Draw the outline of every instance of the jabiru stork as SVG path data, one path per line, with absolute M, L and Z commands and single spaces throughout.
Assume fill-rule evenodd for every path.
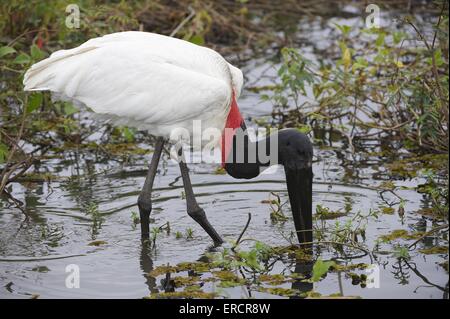
M 239 69 L 229 64 L 217 51 L 182 40 L 153 33 L 131 31 L 115 33 L 92 39 L 73 49 L 56 51 L 49 57 L 31 66 L 24 76 L 24 91 L 51 91 L 53 99 L 72 102 L 77 106 L 87 107 L 90 111 L 119 125 L 125 125 L 145 130 L 157 138 L 153 154 L 142 190 L 137 201 L 140 214 L 142 238 L 149 238 L 149 218 L 152 207 L 151 194 L 159 160 L 166 141 L 174 142 L 171 138 L 172 131 L 182 128 L 193 134 L 192 121 L 201 121 L 202 127 L 218 129 L 223 134 L 213 142 L 220 146 L 222 166 L 228 174 L 237 179 L 252 179 L 271 164 L 280 164 L 284 166 L 288 193 L 299 243 L 312 242 L 312 163 L 313 149 L 309 138 L 295 129 L 280 130 L 264 139 L 264 145 L 259 141 L 250 141 L 246 127 L 237 104 L 243 85 L 243 74 Z M 198 205 L 192 187 L 186 162 L 181 148 L 179 165 L 186 195 L 187 212 L 209 235 L 216 246 L 224 242 L 209 222 L 203 209 Z M 277 163 L 262 162 L 257 154 L 251 161 L 249 154 L 270 144 L 269 139 L 276 142 L 278 147 L 270 156 L 276 155 Z M 237 139 L 242 139 L 244 143 L 238 143 Z

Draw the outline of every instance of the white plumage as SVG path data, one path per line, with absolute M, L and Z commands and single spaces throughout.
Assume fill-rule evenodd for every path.
M 233 89 L 237 98 L 240 94 L 243 83 L 242 71 L 230 64 L 217 52 L 185 41 L 153 33 L 139 32 L 120 32 L 92 39 L 74 49 L 57 51 L 48 58 L 33 65 L 26 73 L 24 79 L 25 90 L 30 91 L 50 90 L 55 99 L 72 101 L 76 105 L 86 106 L 100 116 L 112 120 L 115 124 L 127 125 L 147 130 L 152 134 L 158 136 L 169 137 L 173 129 L 185 127 L 192 135 L 192 120 L 201 120 L 203 130 L 212 127 L 223 130 L 230 107 Z

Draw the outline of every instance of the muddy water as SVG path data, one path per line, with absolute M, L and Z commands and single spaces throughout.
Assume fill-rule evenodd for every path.
M 146 168 L 150 155 L 139 157 L 132 163 L 122 167 L 115 162 L 96 163 L 91 154 L 79 154 L 77 158 L 62 160 L 49 160 L 42 165 L 42 170 L 62 176 L 60 181 L 13 184 L 12 193 L 23 202 L 29 220 L 25 223 L 23 212 L 0 201 L 0 298 L 28 298 L 38 294 L 40 298 L 75 298 L 79 297 L 100 298 L 140 298 L 162 290 L 160 279 L 145 276 L 156 266 L 196 260 L 202 257 L 211 244 L 210 239 L 186 213 L 182 184 L 177 164 L 164 157 L 156 178 L 153 197 L 152 228 L 170 222 L 171 234 L 163 232 L 158 236 L 156 251 L 150 252 L 141 246 L 139 226 L 134 225 L 131 214 L 137 211 L 136 200 L 145 178 Z M 235 240 L 240 234 L 250 211 L 252 220 L 245 236 L 274 246 L 287 244 L 285 236 L 294 229 L 292 219 L 282 224 L 274 224 L 270 219 L 270 207 L 263 203 L 271 192 L 279 193 L 283 201 L 288 200 L 283 170 L 279 169 L 250 181 L 239 181 L 225 175 L 215 174 L 216 165 L 197 164 L 191 166 L 192 180 L 199 204 L 204 208 L 212 224 L 226 240 Z M 363 288 L 339 273 L 330 273 L 318 283 L 297 285 L 295 289 L 312 290 L 327 295 L 339 292 L 346 296 L 359 296 L 366 298 L 447 298 L 448 274 L 439 264 L 445 260 L 442 255 L 428 255 L 412 252 L 409 264 L 400 263 L 392 253 L 394 247 L 386 245 L 379 248 L 385 252 L 372 261 L 367 254 L 349 259 L 350 263 L 376 263 L 380 268 L 379 288 Z M 374 179 L 377 161 L 361 169 L 352 168 L 352 175 L 342 164 L 342 152 L 338 141 L 331 147 L 315 149 L 313 205 L 319 204 L 334 210 L 343 209 L 346 202 L 352 201 L 351 212 L 346 216 L 326 222 L 331 225 L 337 222 L 344 223 L 359 211 L 366 212 L 385 204 L 376 188 L 381 182 Z M 405 201 L 405 216 L 383 214 L 369 221 L 366 232 L 367 247 L 372 248 L 379 237 L 394 230 L 425 231 L 430 229 L 432 223 L 415 212 L 428 204 L 419 193 L 406 189 L 397 192 Z M 270 103 L 261 103 L 258 95 L 245 91 L 239 102 L 243 114 L 249 119 L 267 116 L 272 112 Z M 244 68 L 252 85 L 268 84 L 276 73 L 267 63 L 254 61 Z M 78 266 L 80 275 L 80 288 L 68 288 L 65 281 L 70 273 L 65 271 L 69 265 Z M 245 289 L 239 287 L 222 289 L 222 297 L 245 298 L 249 296 Z M 95 204 L 104 221 L 95 235 L 93 216 L 85 213 Z M 273 271 L 296 271 L 295 263 L 278 262 Z M 440 243 L 431 236 L 419 241 L 417 248 L 429 248 Z M 193 231 L 193 239 L 176 239 L 175 232 L 185 233 L 190 227 Z M 274 295 L 252 292 L 252 298 L 280 298 Z M 406 187 L 416 186 L 420 179 L 396 183 Z M 335 257 L 333 251 L 324 250 L 320 252 L 324 260 Z M 105 242 L 99 246 L 89 246 L 94 240 Z M 214 288 L 206 285 L 205 290 Z

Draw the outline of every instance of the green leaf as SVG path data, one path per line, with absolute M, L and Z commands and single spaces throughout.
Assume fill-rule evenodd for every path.
M 285 72 L 286 74 L 287 68 L 288 67 L 284 64 L 283 64 L 278 71 L 278 76 L 280 76 L 281 77 Z
M 408 247 L 402 246 L 398 246 L 396 247 L 395 247 L 393 255 L 397 258 L 401 258 L 409 260 L 411 257 L 409 253 L 409 251 Z
M 14 53 L 17 51 L 14 48 L 6 46 L 2 46 L 4 47 L 0 47 L 0 58 L 8 54 Z
M 21 53 L 14 59 L 13 63 L 16 64 L 26 64 L 30 63 L 31 59 L 29 55 L 25 53 Z
M 0 163 L 4 163 L 8 154 L 8 147 L 5 145 L 1 143 L 0 144 Z
M 443 64 L 444 64 L 444 60 L 442 58 L 442 53 L 440 49 L 437 49 L 434 53 L 434 57 L 436 65 L 437 66 L 439 67 L 440 66 Z
M 205 41 L 203 37 L 204 36 L 199 35 L 196 35 L 192 36 L 189 40 L 189 42 L 199 45 L 204 45 Z
M 352 65 L 352 70 L 354 71 L 360 69 L 364 69 L 366 66 L 360 63 L 357 62 Z
M 400 31 L 396 32 L 393 33 L 393 38 L 394 44 L 399 44 L 405 37 L 405 33 Z
M 356 60 L 357 63 L 365 67 L 366 67 L 370 64 L 368 62 L 365 58 L 360 57 L 357 57 Z
M 127 141 L 128 142 L 132 142 L 134 139 L 134 134 L 132 130 L 131 130 L 127 127 L 123 127 L 122 132 L 123 135 Z
M 348 69 L 352 62 L 351 51 L 347 47 L 343 53 L 342 59 L 343 65 L 344 65 L 346 69 Z
M 37 45 L 33 44 L 30 49 L 30 53 L 33 60 L 38 61 L 44 58 L 45 54 Z
M 312 127 L 310 125 L 306 125 L 300 124 L 300 125 L 298 128 L 297 126 L 297 130 L 301 132 L 302 133 L 307 134 L 312 131 Z
M 384 33 L 380 33 L 375 43 L 377 47 L 384 45 L 385 41 L 385 35 Z
M 348 35 L 351 30 L 351 26 L 345 25 L 340 25 L 335 23 L 335 25 L 343 34 L 344 35 Z
M 315 263 L 313 267 L 313 273 L 311 279 L 311 281 L 316 282 L 320 281 L 323 275 L 325 275 L 328 271 L 330 267 L 335 265 L 335 261 L 326 261 L 324 262 L 320 257 Z
M 31 113 L 37 109 L 42 105 L 43 97 L 42 93 L 34 93 L 29 96 L 27 105 L 26 110 L 27 113 Z
M 64 111 L 65 115 L 67 115 L 69 116 L 78 112 L 80 110 L 75 107 L 74 107 L 72 103 L 66 102 L 65 102 L 63 106 Z

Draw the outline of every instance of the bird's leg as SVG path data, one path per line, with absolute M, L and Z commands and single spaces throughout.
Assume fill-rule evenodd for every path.
M 149 236 L 149 218 L 152 208 L 151 196 L 154 180 L 164 144 L 164 140 L 162 137 L 158 137 L 155 145 L 155 149 L 153 154 L 147 175 L 141 192 L 138 198 L 138 204 L 140 215 L 141 233 L 142 239 L 147 239 Z
M 184 158 L 181 148 L 179 154 L 180 157 L 179 164 L 184 186 L 186 198 L 187 208 L 187 214 L 191 217 L 207 232 L 214 242 L 214 246 L 220 246 L 223 242 L 222 238 L 220 236 L 209 222 L 203 209 L 199 207 L 194 194 L 193 191 L 189 175 L 189 171 L 187 166 L 184 160 Z

